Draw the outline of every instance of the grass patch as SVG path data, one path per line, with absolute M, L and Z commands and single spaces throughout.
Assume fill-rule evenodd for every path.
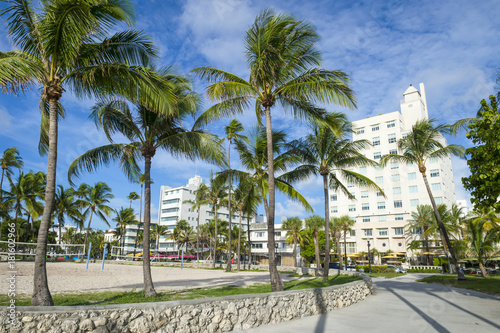
M 244 294 L 266 293 L 271 292 L 271 285 L 267 283 L 265 284 L 257 284 L 247 287 L 226 286 L 213 288 L 196 289 L 183 291 L 169 292 L 159 292 L 158 297 L 154 298 L 144 296 L 144 291 L 106 292 L 93 293 L 71 294 L 53 294 L 54 305 L 61 306 L 118 304 L 133 303 L 158 302 L 165 301 L 217 297 Z M 362 279 L 356 276 L 345 276 L 341 275 L 330 277 L 328 282 L 323 282 L 321 278 L 295 281 L 292 281 L 285 284 L 285 290 L 292 290 L 316 288 L 348 283 L 354 281 Z M 16 298 L 16 306 L 29 306 L 31 302 L 31 296 L 20 296 Z M 7 306 L 9 303 L 9 297 L 4 294 L 0 294 L 0 306 Z
M 388 272 L 384 273 L 370 273 L 372 274 L 366 273 L 367 274 L 372 277 L 386 277 L 384 278 L 389 279 L 405 275 L 406 274 L 398 273 L 391 273 Z
M 435 275 L 427 277 L 417 280 L 419 282 L 433 283 L 437 283 L 449 286 L 466 289 L 478 291 L 486 293 L 495 294 L 500 294 L 500 276 L 490 277 L 484 278 L 477 275 L 466 275 L 467 281 L 458 281 L 456 274 L 447 274 L 445 275 Z

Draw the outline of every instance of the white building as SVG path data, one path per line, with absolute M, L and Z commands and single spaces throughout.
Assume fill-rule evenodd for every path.
M 405 227 L 411 219 L 411 213 L 416 210 L 417 205 L 431 204 L 421 175 L 416 165 L 408 165 L 396 162 L 392 162 L 384 168 L 378 167 L 358 167 L 351 170 L 365 175 L 377 183 L 384 192 L 386 197 L 379 192 L 371 191 L 348 182 L 347 187 L 356 198 L 352 200 L 339 191 L 330 191 L 330 206 L 331 216 L 349 215 L 356 222 L 353 230 L 346 240 L 348 254 L 360 251 L 368 251 L 367 242 L 370 237 L 371 249 L 375 248 L 382 253 L 390 249 L 395 252 L 407 252 L 407 246 L 411 240 L 421 240 L 421 230 L 407 230 Z M 428 118 L 428 112 L 424 86 L 421 82 L 419 91 L 411 85 L 403 94 L 404 98 L 400 103 L 401 110 L 352 122 L 354 131 L 353 140 L 365 139 L 371 142 L 374 146 L 367 146 L 362 153 L 367 157 L 376 161 L 380 160 L 381 156 L 393 153 L 402 153 L 397 151 L 397 141 L 410 131 L 412 126 L 420 119 Z M 444 203 L 449 207 L 456 202 L 451 161 L 449 156 L 442 159 L 432 159 L 426 162 L 428 180 L 437 204 Z M 440 242 L 432 242 L 431 248 L 438 246 Z
M 252 263 L 257 264 L 262 264 L 266 265 L 269 264 L 268 247 L 268 236 L 266 218 L 260 215 L 261 219 L 263 217 L 262 222 L 250 224 L 250 235 L 251 245 Z M 288 244 L 286 241 L 286 231 L 282 229 L 282 224 L 275 224 L 275 245 L 276 261 L 278 266 L 294 266 L 293 257 L 293 244 Z M 300 250 L 298 247 L 297 254 L 298 258 L 297 262 L 300 262 Z
M 185 220 L 196 230 L 198 215 L 198 209 L 191 209 L 193 204 L 185 201 L 195 201 L 195 191 L 199 188 L 202 183 L 202 178 L 197 175 L 190 179 L 187 185 L 173 188 L 169 186 L 161 186 L 160 194 L 159 213 L 159 224 L 166 226 L 170 230 L 174 229 L 178 221 Z M 199 221 L 200 225 L 208 222 L 214 218 L 214 213 L 211 205 L 207 205 L 200 208 Z M 169 251 L 167 252 L 178 251 L 174 239 L 160 238 L 160 251 Z M 219 206 L 217 210 L 218 219 L 229 221 L 229 214 L 227 208 Z M 239 212 L 235 211 L 232 217 L 232 222 L 233 226 L 239 225 Z M 242 229 L 247 230 L 248 219 L 247 216 L 242 216 Z M 250 223 L 254 222 L 254 217 L 250 216 Z

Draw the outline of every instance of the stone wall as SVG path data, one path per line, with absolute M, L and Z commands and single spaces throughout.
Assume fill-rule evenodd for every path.
M 266 324 L 292 320 L 293 319 L 322 313 L 354 304 L 364 299 L 372 293 L 372 281 L 367 275 L 353 272 L 345 272 L 350 274 L 361 275 L 364 279 L 346 284 L 324 288 L 288 291 L 262 294 L 238 295 L 226 297 L 164 302 L 114 305 L 90 306 L 21 307 L 16 308 L 19 325 L 13 328 L 8 322 L 6 306 L 0 312 L 0 332 L 69 332 L 142 332 L 225 332 L 250 328 Z

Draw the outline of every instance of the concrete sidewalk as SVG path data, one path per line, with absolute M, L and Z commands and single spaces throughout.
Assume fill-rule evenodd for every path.
M 416 282 L 414 280 L 428 275 L 422 274 L 410 274 L 392 279 L 374 278 L 374 294 L 363 301 L 347 308 L 336 310 L 326 314 L 313 316 L 282 323 L 263 326 L 244 331 L 249 333 L 266 332 L 275 333 L 286 332 L 313 333 L 332 332 L 480 332 L 500 332 L 500 297 L 467 290 L 452 288 L 441 285 Z

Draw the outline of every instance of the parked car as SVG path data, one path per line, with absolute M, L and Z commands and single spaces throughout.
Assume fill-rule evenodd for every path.
M 330 262 L 329 265 L 329 269 L 338 269 L 340 268 L 340 264 L 337 262 Z M 324 268 L 324 264 L 322 264 L 322 268 Z
M 389 265 L 387 267 L 391 269 L 394 269 L 396 273 L 407 273 L 407 270 L 403 269 L 402 267 Z

